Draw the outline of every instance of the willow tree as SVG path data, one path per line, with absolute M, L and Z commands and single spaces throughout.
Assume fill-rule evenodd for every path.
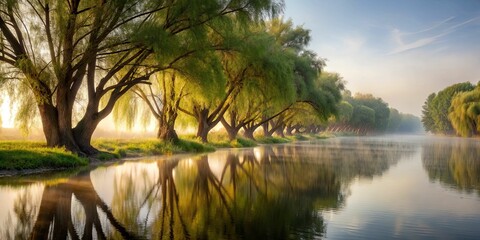
M 297 98 L 296 103 L 290 107 L 290 109 L 276 121 L 271 121 L 271 129 L 269 134 L 275 132 L 282 137 L 285 129 L 290 136 L 295 129 L 296 133 L 317 133 L 323 129 L 330 118 L 336 116 L 338 113 L 338 106 L 341 99 L 341 91 L 344 87 L 343 81 L 339 74 L 327 72 L 321 72 L 313 82 L 313 89 L 308 91 L 308 95 L 302 98 L 301 97 Z
M 248 130 L 250 125 L 259 125 L 257 121 L 262 121 L 262 116 L 264 122 L 265 122 L 279 115 L 293 103 L 295 99 L 294 87 L 291 76 L 286 78 L 278 79 L 271 79 L 274 81 L 246 81 L 243 86 L 240 92 L 224 115 L 221 120 L 223 126 L 227 132 L 230 140 L 232 140 L 236 138 L 239 131 L 243 128 L 248 128 L 244 135 L 249 138 L 253 138 L 253 132 Z M 289 64 L 288 59 L 284 59 L 284 64 Z M 291 70 L 291 65 L 287 65 L 287 70 Z M 265 119 L 265 116 L 269 116 L 269 119 Z M 282 54 L 285 52 L 280 52 L 278 53 Z
M 195 118 L 198 125 L 197 136 L 206 142 L 209 131 L 221 121 L 226 111 L 229 109 L 244 86 L 252 82 L 262 86 L 269 86 L 282 89 L 286 97 L 290 93 L 293 88 L 291 79 L 292 75 L 292 71 L 291 62 L 288 57 L 275 43 L 274 39 L 269 35 L 264 32 L 246 31 L 238 31 L 240 41 L 228 51 L 224 51 L 217 53 L 222 64 L 224 75 L 224 83 L 218 81 L 218 85 L 210 85 L 211 90 L 209 96 L 204 93 L 190 95 L 188 103 L 181 107 L 182 112 Z
M 447 134 L 454 134 L 454 129 L 449 119 L 449 109 L 451 105 L 451 101 L 456 94 L 473 90 L 474 86 L 469 82 L 464 82 L 451 85 L 436 93 L 432 99 L 430 99 L 432 95 L 430 95 L 424 107 L 424 114 L 422 118 L 424 123 L 428 125 L 424 125 L 426 129 L 431 131 L 435 133 Z M 433 129 L 429 125 L 431 120 L 433 120 Z M 429 108 L 426 111 L 425 108 Z
M 328 128 L 327 126 L 327 131 L 334 132 L 343 132 L 348 131 L 349 127 L 348 123 L 352 117 L 354 108 L 348 101 L 342 100 L 341 102 L 337 104 L 337 114 L 329 119 Z
M 148 82 L 149 77 L 156 72 L 169 66 L 160 66 L 151 60 L 165 57 L 182 58 L 184 54 L 177 55 L 170 39 L 180 33 L 191 31 L 198 35 L 202 33 L 208 23 L 233 14 L 243 19 L 261 18 L 265 13 L 278 10 L 281 5 L 278 1 L 259 0 L 227 1 L 214 0 L 202 1 L 174 0 L 170 1 L 158 1 L 148 0 L 140 2 L 132 0 L 112 0 L 106 1 L 84 0 L 10 0 L 0 2 L 0 60 L 3 66 L 16 69 L 21 73 L 16 76 L 27 84 L 37 106 L 48 146 L 63 146 L 72 151 L 82 154 L 91 155 L 98 151 L 90 145 L 92 135 L 99 122 L 110 114 L 117 100 L 134 86 Z M 80 119 L 75 127 L 73 121 L 73 107 L 79 96 L 79 91 L 82 87 L 86 89 L 86 109 L 80 113 Z
M 380 98 L 378 98 L 370 94 L 364 94 L 358 93 L 352 97 L 350 92 L 347 90 L 343 96 L 344 103 L 338 106 L 340 110 L 339 114 L 332 125 L 329 128 L 334 131 L 344 131 L 355 132 L 359 134 L 366 134 L 369 132 L 377 132 L 381 133 L 386 132 L 390 117 L 390 110 L 387 103 L 386 103 Z
M 466 92 L 459 93 L 453 97 L 449 111 L 449 115 L 448 116 L 451 123 L 457 134 L 466 137 L 475 136 L 480 134 L 480 86 L 477 86 L 474 90 Z
M 285 113 L 283 117 L 278 120 L 283 121 L 284 126 L 279 126 L 275 124 L 272 124 L 272 128 L 269 134 L 276 133 L 283 138 L 284 133 L 284 129 L 286 135 L 293 135 L 293 131 L 295 131 L 295 134 L 308 133 L 316 133 L 322 123 L 324 123 L 324 117 L 314 108 L 310 104 L 299 102 L 290 107 Z M 275 126 L 277 128 L 275 131 Z
M 170 69 L 157 73 L 150 79 L 152 84 L 135 86 L 130 92 L 124 95 L 114 109 L 113 117 L 117 125 L 124 123 L 129 128 L 133 127 L 133 124 L 140 122 L 142 126 L 148 126 L 153 119 L 157 125 L 157 138 L 162 140 L 171 141 L 178 141 L 178 135 L 175 129 L 176 120 L 179 114 L 180 104 L 192 94 L 200 95 L 200 93 L 210 93 L 208 86 L 217 85 L 215 81 L 222 78 L 221 68 L 216 58 L 210 54 L 202 53 L 198 55 L 196 53 L 175 63 Z
M 270 34 L 275 37 L 276 42 L 281 46 L 285 52 L 289 53 L 293 62 L 293 77 L 295 89 L 294 90 L 296 94 L 293 103 L 306 103 L 311 105 L 318 113 L 323 118 L 327 118 L 336 111 L 335 106 L 341 98 L 340 90 L 343 89 L 343 83 L 338 74 L 321 74 L 322 69 L 325 65 L 325 61 L 317 56 L 315 53 L 306 48 L 310 40 L 309 30 L 305 29 L 300 26 L 294 26 L 291 20 L 285 21 L 282 19 L 274 19 L 267 24 L 266 31 Z M 293 105 L 291 105 L 277 111 L 271 111 L 262 117 L 259 121 L 250 123 L 244 129 L 249 138 L 258 126 L 262 125 L 264 129 L 264 134 L 269 135 L 275 131 L 282 132 L 286 125 L 283 119 L 285 116 L 281 114 Z M 273 120 L 273 118 L 278 116 L 278 119 Z
M 434 98 L 436 97 L 436 93 L 431 93 L 427 98 L 423 106 L 422 107 L 422 116 L 421 120 L 424 127 L 427 132 L 436 133 L 435 121 L 433 117 L 432 109 L 433 109 L 432 103 Z
M 371 113 L 372 112 L 362 107 L 366 107 L 373 110 L 374 121 L 373 125 L 370 125 L 369 129 L 379 132 L 384 132 L 387 128 L 389 119 L 390 111 L 388 104 L 383 101 L 383 99 L 375 97 L 371 94 L 364 94 L 358 93 L 353 97 L 354 107 L 354 116 L 351 118 L 355 118 L 355 105 L 356 105 L 363 109 L 357 112 L 362 114 L 360 118 L 366 117 L 370 118 Z M 354 120 L 356 123 L 357 121 L 356 125 L 362 121 Z

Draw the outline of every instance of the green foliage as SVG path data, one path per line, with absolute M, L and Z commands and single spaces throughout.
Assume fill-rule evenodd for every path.
M 326 120 L 329 116 L 338 114 L 336 105 L 341 101 L 342 97 L 341 92 L 344 88 L 344 84 L 343 80 L 340 75 L 336 73 L 322 72 L 316 80 L 314 89 L 317 91 L 310 92 L 308 99 L 313 102 L 313 106 L 319 111 L 321 116 L 323 120 Z
M 133 91 L 129 91 L 129 92 L 123 95 L 117 102 L 113 110 L 112 115 L 115 125 L 116 126 L 120 126 L 124 125 L 128 129 L 132 129 L 137 121 L 140 119 L 146 119 L 143 121 L 141 121 L 143 126 L 147 126 L 150 122 L 150 118 L 153 116 L 149 111 L 148 113 L 148 108 L 143 107 L 142 101 Z
M 288 123 L 291 125 L 305 126 L 314 125 L 322 125 L 326 122 L 325 120 L 325 116 L 310 104 L 302 102 L 298 102 L 291 106 L 286 113 L 288 119 Z
M 435 95 L 437 94 L 434 93 L 430 94 L 422 107 L 422 116 L 421 120 L 425 129 L 425 131 L 435 133 L 437 132 L 435 124 L 435 119 L 434 121 L 432 110 L 430 109 L 433 109 L 433 103 L 432 105 L 433 99 L 437 96 Z
M 354 107 L 348 102 L 346 101 L 342 101 L 337 105 L 338 113 L 336 119 L 338 122 L 345 123 L 349 121 L 352 118 L 353 114 Z
M 353 112 L 352 117 L 349 122 L 352 126 L 353 126 L 361 128 L 373 129 L 375 126 L 375 110 L 369 107 L 363 105 L 359 105 L 354 107 L 354 111 Z
M 449 111 L 449 119 L 453 127 L 458 135 L 465 137 L 476 136 L 480 135 L 480 85 L 473 90 L 466 92 L 462 92 L 457 94 L 453 97 Z
M 60 145 L 70 147 L 72 151 L 83 152 L 79 149 L 91 149 L 87 153 L 94 152 L 89 141 L 98 122 L 108 116 L 120 97 L 139 84 L 149 84 L 149 78 L 152 74 L 168 69 L 174 69 L 201 88 L 201 93 L 208 95 L 213 92 L 202 88 L 207 86 L 218 85 L 210 83 L 222 82 L 221 65 L 215 53 L 216 48 L 222 48 L 214 38 L 221 38 L 218 33 L 220 29 L 230 29 L 236 25 L 244 27 L 260 22 L 267 17 L 272 17 L 283 10 L 283 1 L 271 0 L 222 1 L 218 0 L 192 1 L 184 0 L 162 1 L 147 0 L 143 1 L 125 0 L 100 1 L 86 0 L 72 2 L 60 1 L 10 1 L 0 3 L 0 33 L 1 75 L 12 69 L 13 76 L 28 88 L 29 107 L 20 108 L 18 119 L 22 121 L 33 119 L 35 105 L 39 108 L 46 139 L 50 146 Z M 119 113 L 117 117 L 137 115 L 134 109 L 123 114 Z M 14 101 L 23 102 L 21 98 L 13 95 Z M 29 123 L 22 123 L 23 129 L 28 129 Z M 126 99 L 123 105 L 130 103 L 131 97 Z M 133 118 L 127 120 L 130 126 Z M 75 131 L 83 134 L 70 134 Z
M 30 90 L 28 85 L 22 83 L 17 81 L 6 81 L 2 87 L 0 83 L 0 94 L 4 94 L 9 96 L 10 102 L 10 107 L 11 112 L 16 106 L 16 114 L 14 117 L 14 124 L 24 135 L 28 135 L 34 126 L 38 126 L 39 122 L 38 111 L 35 100 L 30 94 Z M 14 76 L 9 76 L 10 79 Z
M 454 134 L 454 129 L 450 121 L 449 116 L 449 112 L 452 104 L 452 100 L 456 94 L 473 90 L 473 85 L 469 82 L 462 83 L 458 83 L 450 86 L 437 93 L 433 93 L 429 95 L 425 103 L 422 107 L 422 122 L 425 128 L 425 130 L 433 133 L 450 134 Z
M 308 45 L 311 39 L 310 30 L 304 28 L 300 26 L 294 26 L 294 25 L 291 19 L 286 21 L 282 18 L 275 18 L 267 23 L 267 28 L 269 33 L 273 35 L 279 44 L 280 43 L 283 47 L 294 50 L 296 52 L 303 51 L 304 47 Z
M 454 130 L 449 118 L 449 111 L 453 97 L 458 93 L 465 92 L 473 90 L 474 86 L 469 82 L 460 83 L 454 84 L 440 91 L 436 94 L 431 94 L 427 99 L 423 107 L 423 112 L 422 121 L 424 124 L 426 130 L 434 133 L 449 134 L 453 134 Z
M 356 104 L 362 105 L 367 107 L 373 110 L 374 116 L 374 129 L 383 133 L 387 128 L 390 111 L 387 104 L 380 98 L 376 98 L 370 94 L 357 94 L 354 98 Z M 368 122 L 370 122 L 370 117 L 371 113 L 367 113 L 366 108 L 358 112 L 364 114 L 363 118 Z

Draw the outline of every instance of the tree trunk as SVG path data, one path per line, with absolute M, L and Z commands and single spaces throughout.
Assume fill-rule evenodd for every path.
M 208 120 L 208 116 L 209 110 L 207 109 L 203 109 L 199 111 L 197 115 L 198 127 L 196 136 L 200 138 L 203 143 L 207 143 L 208 141 L 208 139 L 207 139 L 209 131 L 213 128 L 210 124 Z
M 242 121 L 237 122 L 237 114 L 235 111 L 231 111 L 230 114 L 230 123 L 227 121 L 225 117 L 223 117 L 221 118 L 221 122 L 228 135 L 230 141 L 232 141 L 236 139 L 239 131 L 241 128 L 245 123 Z
M 284 131 L 285 125 L 282 124 L 282 125 L 278 127 L 275 131 L 276 135 L 281 136 L 279 137 L 285 138 Z
M 255 128 L 243 127 L 244 131 L 243 133 L 244 137 L 245 137 L 251 140 L 255 140 L 253 133 L 254 133 L 256 129 Z
M 88 155 L 88 152 L 83 152 L 74 136 L 71 126 L 67 123 L 68 119 L 62 118 L 59 116 L 57 108 L 49 104 L 43 104 L 38 106 L 39 111 L 42 122 L 42 126 L 46 141 L 48 147 L 64 147 L 71 152 L 76 153 L 82 156 Z
M 163 114 L 160 114 L 158 119 L 159 127 L 157 134 L 157 138 L 167 141 L 178 142 L 179 138 L 175 130 L 175 125 L 176 119 L 178 115 L 178 106 L 179 102 L 177 101 L 176 105 L 174 106 L 171 105 L 174 100 L 175 96 L 171 96 L 170 100 L 169 102 L 165 101 L 164 103 L 163 110 Z
M 91 145 L 91 142 L 92 136 L 100 120 L 93 118 L 95 119 L 82 119 L 73 130 L 74 135 L 76 143 L 77 143 L 82 153 L 86 154 L 88 156 L 92 156 L 98 153 L 99 153 L 99 151 Z
M 200 125 L 197 131 L 197 135 L 196 136 L 200 138 L 203 143 L 207 143 L 208 141 L 208 135 L 209 131 L 208 127 L 202 127 L 204 126 L 200 127 Z
M 291 136 L 293 135 L 293 131 L 294 129 L 291 125 L 287 125 L 286 128 L 285 132 L 286 130 L 286 135 Z
M 238 134 L 239 129 L 234 127 L 232 127 L 228 125 L 223 124 L 224 127 L 228 135 L 230 141 L 231 141 L 235 140 Z
M 261 125 L 263 130 L 263 136 L 266 137 L 272 137 L 273 132 L 269 130 L 271 129 L 269 127 L 270 123 L 269 122 L 271 121 L 267 121 L 265 122 Z
M 99 123 L 103 118 L 98 115 L 97 111 L 98 107 L 98 103 L 91 101 L 89 105 L 83 118 L 81 119 L 73 130 L 75 140 L 79 147 L 81 151 L 88 156 L 92 156 L 100 152 L 91 145 L 92 136 L 95 130 Z
M 43 130 L 46 140 L 48 148 L 49 147 L 55 147 L 62 146 L 60 139 L 59 129 L 58 124 L 58 118 L 56 109 L 54 106 L 47 104 L 40 104 L 42 105 L 38 105 L 38 107 L 42 123 Z
M 165 141 L 170 141 L 175 142 L 179 140 L 178 136 L 174 128 L 174 120 L 173 122 L 169 121 L 165 121 L 162 119 L 160 119 L 159 122 L 159 126 L 157 134 L 157 138 L 161 139 Z

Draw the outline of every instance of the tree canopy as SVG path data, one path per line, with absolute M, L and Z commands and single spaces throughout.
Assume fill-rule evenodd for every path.
M 353 97 L 349 91 L 345 91 L 343 95 L 343 102 L 337 105 L 339 111 L 335 118 L 330 120 L 330 124 L 329 129 L 332 131 L 338 131 L 355 132 L 361 134 L 374 133 L 382 133 L 386 131 L 389 122 L 390 110 L 385 102 L 381 98 L 377 98 L 370 94 L 357 93 Z
M 139 1 L 127 0 L 99 1 L 86 0 L 54 1 L 13 0 L 0 2 L 0 48 L 2 67 L 2 73 L 19 80 L 18 84 L 27 86 L 27 91 L 33 100 L 41 119 L 44 133 L 49 146 L 64 146 L 75 152 L 90 155 L 98 152 L 90 144 L 92 135 L 99 122 L 112 112 L 113 107 L 120 98 L 137 84 L 149 84 L 149 77 L 159 71 L 169 68 L 178 61 L 204 48 L 202 41 L 219 23 L 228 27 L 233 15 L 238 22 L 259 21 L 282 10 L 283 5 L 281 1 L 258 0 L 228 1 L 209 0 L 205 1 L 187 1 L 183 0 L 165 1 Z M 73 106 L 80 101 L 84 101 L 84 108 L 76 111 Z M 74 121 L 74 114 L 79 114 L 78 121 Z
M 426 130 L 433 133 L 450 135 L 455 134 L 455 130 L 449 118 L 449 113 L 451 109 L 452 100 L 456 95 L 461 93 L 470 91 L 474 89 L 474 86 L 469 82 L 464 82 L 451 85 L 442 90 L 437 93 L 432 93 L 427 99 L 423 107 L 422 114 L 422 121 Z M 458 104 L 461 103 L 457 101 Z
M 476 136 L 480 135 L 480 84 L 474 89 L 467 92 L 462 92 L 455 95 L 452 100 L 448 116 L 451 123 L 457 134 L 464 137 Z

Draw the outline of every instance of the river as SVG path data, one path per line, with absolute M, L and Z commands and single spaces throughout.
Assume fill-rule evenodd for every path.
M 0 178 L 0 239 L 228 239 L 480 239 L 480 141 L 476 139 L 444 138 L 420 136 L 386 136 L 382 137 L 341 137 L 314 141 L 275 145 L 266 145 L 253 148 L 222 150 L 207 154 L 151 158 L 46 174 Z

